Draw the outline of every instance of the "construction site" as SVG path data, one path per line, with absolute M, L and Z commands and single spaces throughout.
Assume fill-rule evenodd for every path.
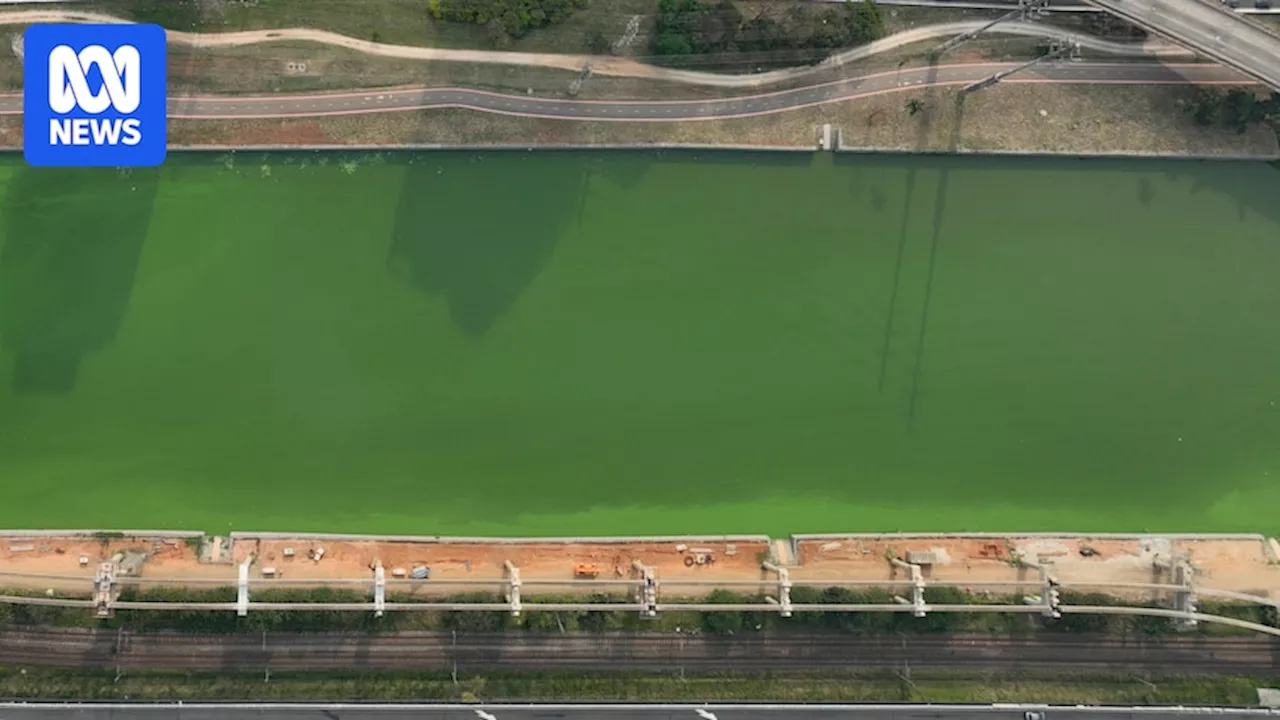
M 327 609 L 383 613 L 398 610 L 510 611 L 635 608 L 642 616 L 655 616 L 663 610 L 745 610 L 790 613 L 818 609 L 840 612 L 909 612 L 920 618 L 931 612 L 1025 612 L 1057 617 L 1063 612 L 1111 612 L 1169 617 L 1185 627 L 1208 620 L 1280 635 L 1276 628 L 1200 614 L 1197 597 L 1275 607 L 1280 583 L 1280 543 L 1260 535 L 851 535 L 799 535 L 780 540 L 759 535 L 646 538 L 508 539 L 235 533 L 217 537 L 181 532 L 30 532 L 7 533 L 0 546 L 0 585 L 7 589 L 0 602 L 85 607 L 105 619 L 117 609 L 200 610 L 248 613 L 254 610 Z M 808 606 L 791 602 L 792 587 L 875 587 L 893 592 L 893 604 Z M 330 604 L 257 602 L 253 593 L 284 587 L 330 587 L 368 593 L 368 602 Z M 235 602 L 195 603 L 120 600 L 123 588 L 236 588 Z M 1064 606 L 1059 594 L 1062 589 L 1102 593 L 1141 605 L 1108 609 Z M 927 587 L 958 587 L 980 601 L 963 605 L 930 605 L 923 595 Z M 717 588 L 762 597 L 763 603 L 728 605 L 701 602 Z M 490 592 L 502 602 L 443 600 L 467 592 Z M 982 598 L 1021 598 L 1021 604 L 980 604 Z M 605 595 L 629 597 L 625 602 L 602 602 Z

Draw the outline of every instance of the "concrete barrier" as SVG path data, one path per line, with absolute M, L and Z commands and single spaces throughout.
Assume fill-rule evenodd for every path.
M 1082 159 L 1167 160 L 1201 161 L 1268 162 L 1280 160 L 1280 154 L 1236 155 L 1212 155 L 1131 151 L 1087 152 L 1068 151 L 971 149 L 959 148 L 950 150 L 935 149 L 854 147 L 835 147 L 836 153 L 860 155 L 897 155 L 981 157 L 1009 157 L 1051 159 L 1075 158 Z
M 821 534 L 793 534 L 790 539 L 797 541 L 856 539 L 943 539 L 998 538 L 1016 539 L 1027 538 L 1089 539 L 1108 540 L 1141 540 L 1145 539 L 1255 541 L 1266 542 L 1266 536 L 1256 533 L 1242 533 L 1236 534 L 1222 533 L 1108 533 L 1052 532 L 989 532 L 907 533 L 896 532 L 892 533 L 843 533 Z
M 210 145 L 188 146 L 171 146 L 170 151 L 187 152 L 269 152 L 292 153 L 317 152 L 388 152 L 411 151 L 466 151 L 473 152 L 496 151 L 615 151 L 680 150 L 817 153 L 815 146 L 675 143 L 601 144 L 545 144 L 537 145 L 505 143 L 501 144 L 406 144 L 384 145 L 311 145 L 305 146 L 287 145 L 230 146 Z

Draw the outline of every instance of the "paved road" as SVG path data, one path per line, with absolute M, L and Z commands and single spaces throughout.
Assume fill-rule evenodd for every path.
M 1280 642 L 1266 636 L 1220 637 L 1097 637 L 1050 634 L 1009 638 L 974 635 L 907 635 L 878 637 L 832 633 L 814 635 L 742 633 L 734 637 L 664 633 L 622 634 L 496 634 L 432 632 L 377 635 L 273 634 L 263 635 L 158 635 L 50 629 L 0 632 L 0 664 L 103 668 L 164 668 L 196 671 L 251 670 L 299 671 L 344 669 L 393 670 L 429 670 L 453 667 L 469 671 L 548 669 L 568 671 L 612 667 L 638 671 L 671 671 L 679 668 L 689 672 L 900 668 L 939 669 L 1023 669 L 1093 672 L 1140 673 L 1156 676 L 1193 672 L 1244 675 L 1274 675 L 1280 672 Z
M 771 93 L 706 100 L 637 101 L 593 101 L 500 94 L 461 88 L 432 88 L 321 94 L 295 96 L 170 98 L 169 117 L 188 119 L 234 119 L 312 117 L 402 111 L 430 108 L 465 108 L 506 115 L 559 119 L 616 121 L 686 121 L 749 117 L 933 85 L 969 84 L 1013 65 L 1005 63 L 984 63 L 905 69 Z M 1041 66 L 1009 79 L 1006 83 L 1157 84 L 1211 83 L 1220 84 L 1248 83 L 1239 74 L 1218 66 L 1203 64 L 1166 65 L 1151 63 L 1067 63 Z M 22 100 L 18 95 L 0 96 L 0 114 L 21 114 Z
M 726 705 L 489 705 L 485 706 L 397 705 L 294 705 L 288 706 L 232 705 L 137 706 L 129 705 L 78 706 L 72 705 L 26 706 L 0 704 L 0 720 L 229 720 L 495 720 L 1024 720 L 1024 708 L 945 706 L 862 706 L 780 705 L 736 706 Z M 1183 713 L 1170 709 L 1041 707 L 1047 720 L 1182 720 L 1208 713 L 1192 710 Z M 1214 709 L 1212 716 L 1226 720 L 1255 720 L 1269 715 L 1264 711 Z
M 1225 8 L 1215 0 L 1090 0 L 1093 4 L 1140 26 L 1169 38 L 1210 58 L 1245 73 L 1280 92 L 1280 37 L 1248 19 Z

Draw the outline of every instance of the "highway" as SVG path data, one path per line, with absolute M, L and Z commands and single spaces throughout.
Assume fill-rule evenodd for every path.
M 888 93 L 916 90 L 926 86 L 965 85 L 1015 65 L 1011 63 L 980 63 L 902 69 L 775 92 L 716 99 L 654 101 L 599 101 L 503 94 L 464 88 L 422 88 L 283 96 L 200 97 L 170 98 L 169 115 L 171 119 L 229 120 L 238 119 L 335 116 L 439 108 L 463 108 L 511 116 L 573 120 L 664 122 L 726 119 L 757 116 Z M 1209 64 L 1106 63 L 1068 62 L 1040 66 L 1003 81 L 1007 83 L 1149 84 L 1246 84 L 1250 81 L 1232 71 Z M 22 114 L 21 95 L 0 95 L 0 114 Z
M 1017 706 L 799 705 L 497 705 L 305 705 L 197 704 L 152 706 L 128 704 L 79 705 L 73 704 L 28 705 L 0 703 L 0 720 L 255 720 L 266 718 L 273 720 L 1023 720 L 1029 708 L 1045 713 L 1045 720 L 1181 720 L 1207 714 L 1226 720 L 1253 720 L 1269 716 L 1268 711 L 1225 708 L 1199 709 Z
M 908 634 L 870 636 L 841 633 L 740 634 L 730 637 L 683 633 L 474 633 L 428 632 L 373 635 L 254 633 L 234 635 L 163 634 L 55 629 L 0 631 L 0 665 L 205 671 L 432 670 L 455 667 L 470 672 L 538 670 L 597 670 L 603 667 L 634 671 L 810 671 L 814 670 L 941 669 L 1026 670 L 1161 675 L 1190 674 L 1275 675 L 1280 669 L 1280 641 L 1266 636 L 1210 637 L 1193 635 L 1166 637 L 1133 636 L 1129 637 L 1045 633 L 1023 636 Z
M 1196 51 L 1209 58 L 1245 73 L 1280 92 L 1280 37 L 1248 19 L 1225 8 L 1215 0 L 1090 0 L 1094 5 L 1144 28 L 1157 33 Z

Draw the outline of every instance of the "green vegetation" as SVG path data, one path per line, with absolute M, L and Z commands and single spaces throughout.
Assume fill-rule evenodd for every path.
M 108 5 L 136 22 L 159 24 L 166 28 L 191 32 L 201 30 L 204 15 L 199 0 L 118 0 Z
M 653 42 L 653 52 L 673 64 L 688 64 L 694 60 L 688 56 L 713 56 L 711 63 L 735 63 L 748 61 L 766 64 L 788 64 L 820 60 L 835 49 L 867 43 L 884 36 L 884 27 L 879 8 L 873 0 L 862 2 L 846 1 L 839 9 L 792 3 L 776 17 L 767 13 L 769 5 L 749 19 L 744 17 L 734 2 L 727 0 L 714 4 L 700 0 L 660 0 L 658 21 Z
M 962 703 L 1023 702 L 1067 704 L 1256 706 L 1256 679 L 1239 677 L 1186 677 L 1161 679 L 1157 684 L 1126 676 L 1065 676 L 1061 674 L 911 671 L 910 676 L 891 672 L 807 674 L 732 674 L 677 677 L 671 674 L 554 672 L 473 674 L 461 671 L 456 680 L 446 672 L 396 672 L 271 673 L 269 683 L 256 668 L 240 673 L 192 674 L 128 669 L 118 677 L 116 672 L 0 667 L 0 696 L 25 699 L 130 700 L 303 700 L 311 702 L 344 700 L 497 702 L 502 701 L 682 701 L 875 702 Z
M 1254 92 L 1237 88 L 1224 91 L 1216 88 L 1196 87 L 1190 91 L 1189 97 L 1183 102 L 1184 107 L 1191 113 L 1197 124 L 1207 127 L 1219 126 L 1243 133 L 1254 125 L 1263 124 L 1271 128 L 1280 139 L 1280 93 L 1274 91 L 1264 98 Z
M 1280 373 L 1280 283 L 1280 171 L 1268 164 L 740 154 L 439 153 L 395 155 L 174 155 L 161 171 L 31 169 L 17 155 L 0 162 L 0 476 L 6 479 L 0 526 L 255 530 L 470 535 L 710 534 L 920 530 L 1273 531 L 1280 494 Z
M 484 25 L 437 20 L 423 0 L 364 0 L 358 3 L 340 1 L 302 2 L 295 0 L 255 0 L 251 2 L 208 3 L 197 0 L 87 0 L 76 5 L 77 9 L 104 12 L 142 22 L 155 22 L 172 29 L 206 33 L 305 27 L 320 29 L 375 42 L 446 48 L 487 48 L 495 42 Z M 544 24 L 539 32 L 526 32 L 521 38 L 508 33 L 512 49 L 583 53 L 585 34 L 598 29 L 612 36 L 619 32 L 619 13 L 644 6 L 636 11 L 652 13 L 651 0 L 599 0 L 571 17 L 564 16 L 555 24 Z M 519 23 L 523 12 L 526 23 L 533 23 L 538 13 L 549 14 L 549 7 L 496 0 L 487 7 L 514 13 L 505 22 Z M 320 63 L 333 56 L 322 47 L 299 48 L 298 58 Z M 235 58 L 245 56 L 240 51 L 219 51 L 218 56 Z
M 506 48 L 513 38 L 521 37 L 530 30 L 566 20 L 576 9 L 586 7 L 586 0 L 428 0 L 428 7 L 432 16 L 438 20 L 464 22 L 484 27 L 496 48 Z

